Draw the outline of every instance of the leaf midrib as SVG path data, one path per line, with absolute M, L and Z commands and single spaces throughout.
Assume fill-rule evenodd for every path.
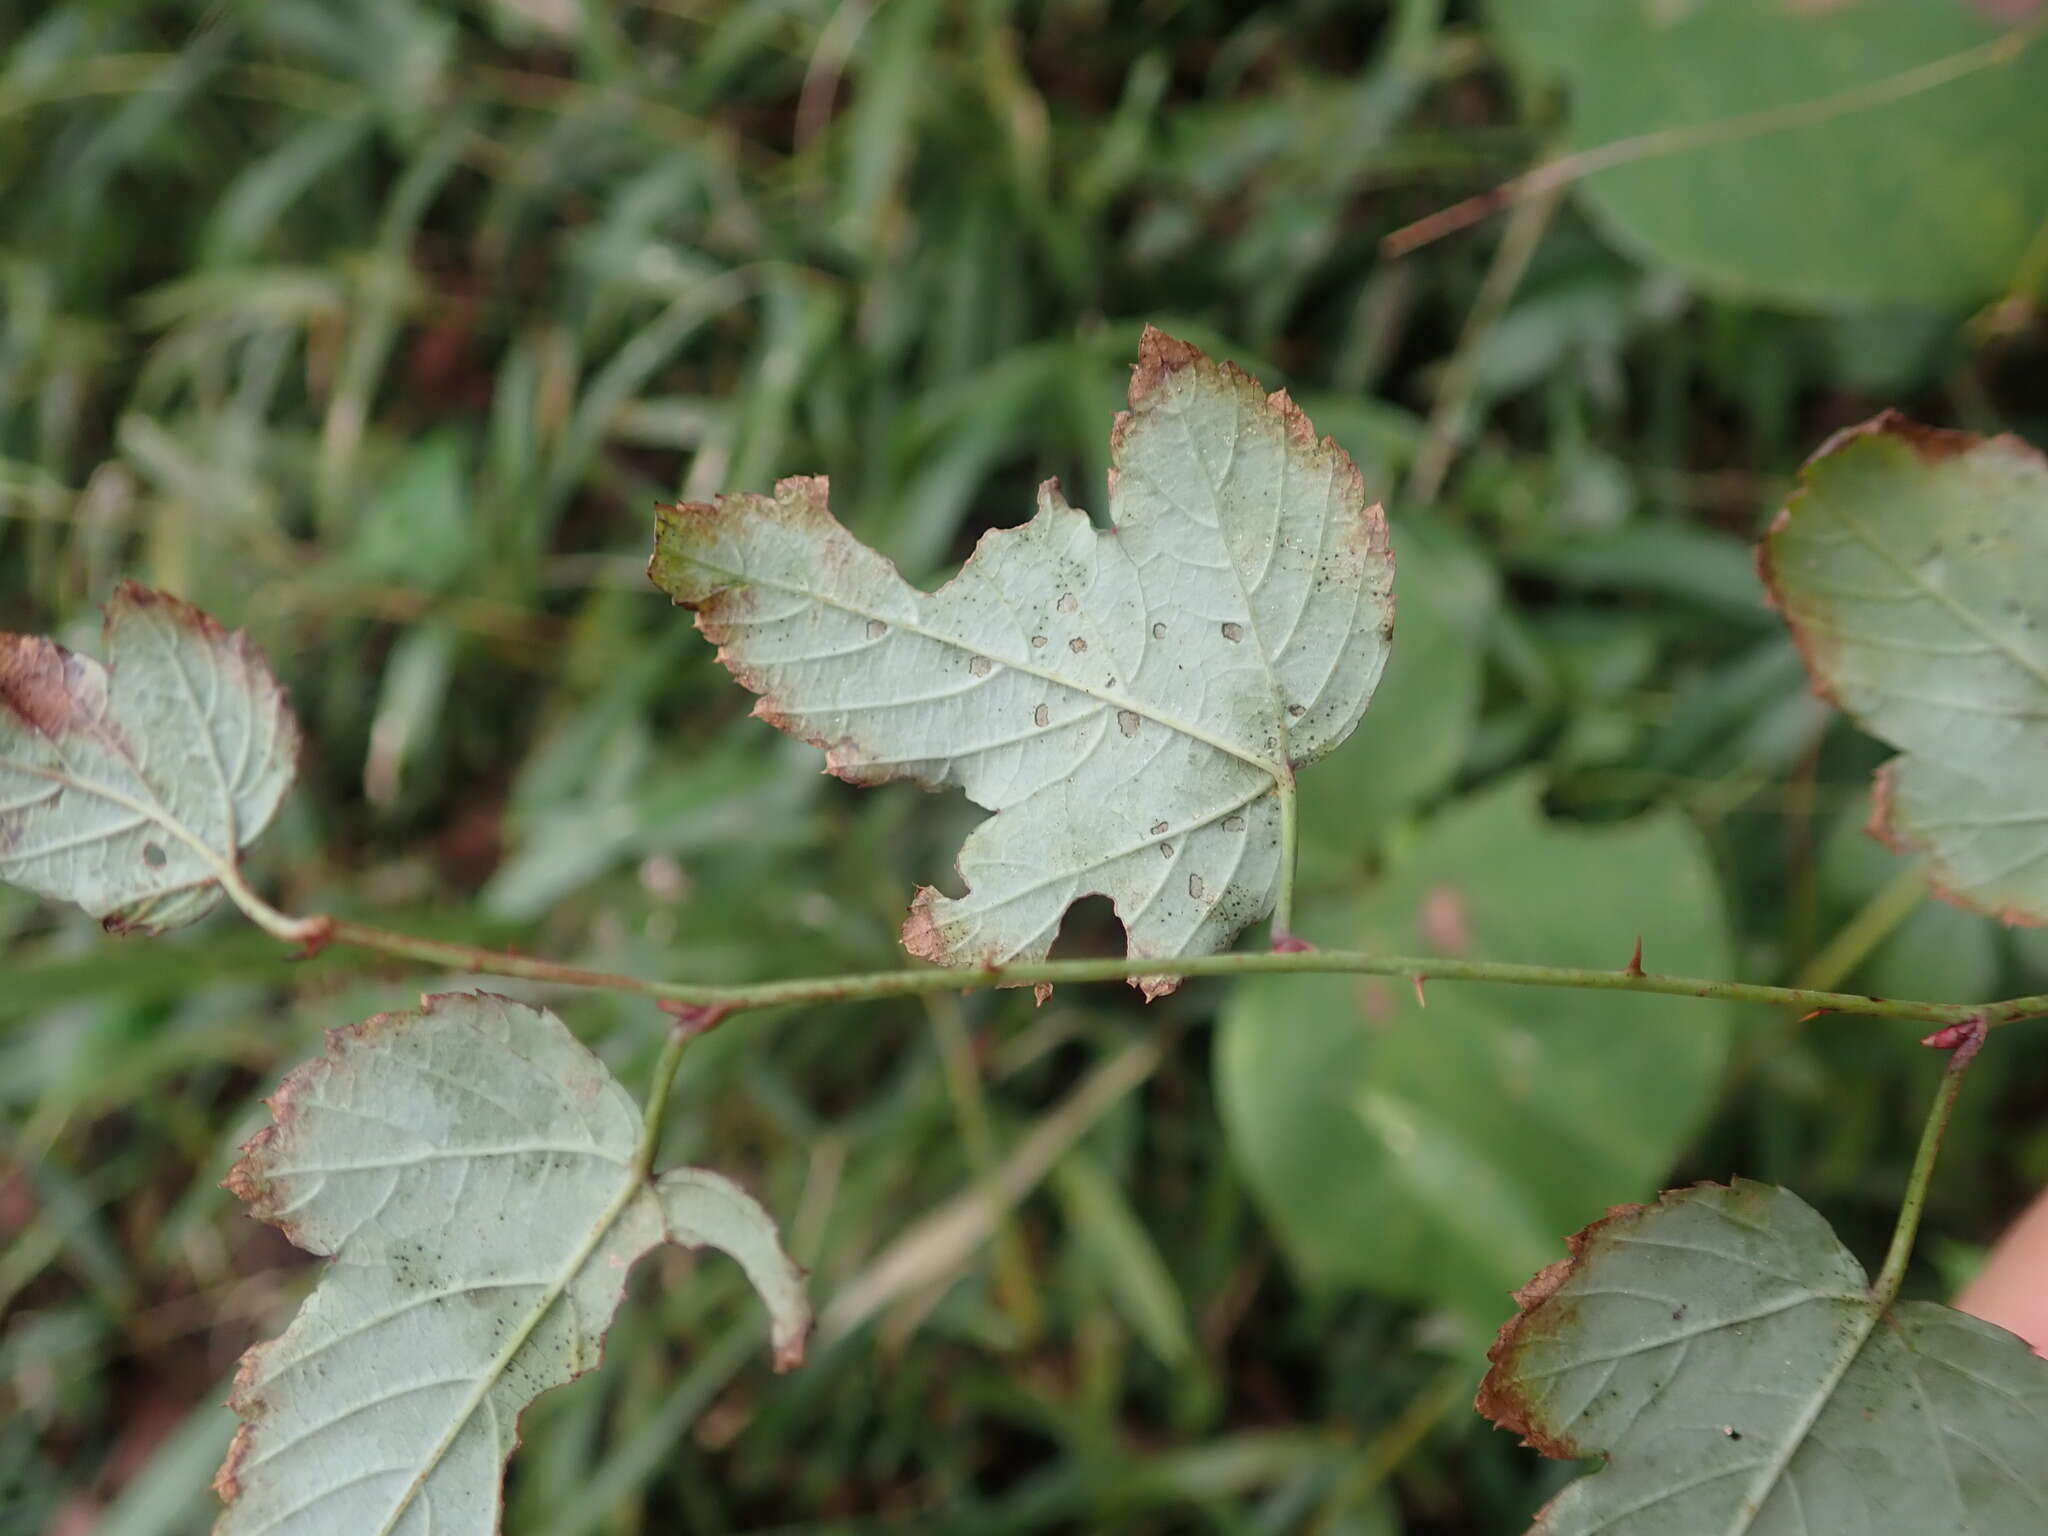
M 647 1180 L 629 1169 L 618 1194 L 604 1209 L 581 1245 L 573 1251 L 555 1278 L 487 1366 L 457 1410 L 454 1419 L 423 1460 L 420 1467 L 374 1535 L 391 1536 L 403 1518 L 514 1359 L 523 1350 L 541 1321 L 551 1312 L 634 1200 L 649 1188 Z
M 228 867 L 219 853 L 186 827 L 152 793 L 150 801 L 145 803 L 94 780 L 82 778 L 67 766 L 60 772 L 9 757 L 0 759 L 0 768 L 49 781 L 107 801 L 139 816 L 185 844 L 218 876 Z M 144 900 L 160 892 L 146 892 L 135 900 Z M 119 834 L 102 833 L 97 840 L 103 840 Z M 138 780 L 148 787 L 138 770 Z
M 718 567 L 693 554 L 691 561 L 731 584 L 781 592 L 942 644 L 1122 710 L 1126 710 L 1251 765 L 1285 786 L 1289 777 L 1282 765 L 1159 710 L 1156 706 L 1118 692 L 1076 682 L 1046 668 L 988 652 L 960 638 L 813 589 Z M 915 599 L 929 597 L 912 589 Z
M 1956 600 L 1947 590 L 1928 580 L 1920 569 L 1901 560 L 1872 534 L 1845 508 L 1833 506 L 1830 510 L 1843 528 L 1876 558 L 1944 608 L 1962 625 L 1994 648 L 2034 679 L 2044 695 L 2048 695 L 2048 669 L 2030 657 L 2001 632 L 1984 624 L 1972 609 Z
M 1753 1529 L 1769 1497 L 1807 1441 L 1820 1417 L 1833 1401 L 1843 1379 L 1853 1367 L 1876 1328 L 1884 1310 L 1874 1299 L 1857 1298 L 1863 1315 L 1859 1326 L 1817 1385 L 1811 1403 L 1787 1435 L 1778 1451 L 1764 1464 L 1749 1489 L 1725 1536 L 1744 1536 Z

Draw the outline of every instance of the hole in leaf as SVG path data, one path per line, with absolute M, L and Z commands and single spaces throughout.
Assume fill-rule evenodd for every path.
M 1106 895 L 1091 894 L 1076 901 L 1065 914 L 1050 953 L 1053 958 L 1117 955 L 1125 953 L 1124 929 L 1116 916 L 1113 904 Z
M 166 850 L 159 844 L 153 842 L 143 845 L 142 857 L 145 864 L 152 869 L 161 869 L 168 864 L 168 856 Z

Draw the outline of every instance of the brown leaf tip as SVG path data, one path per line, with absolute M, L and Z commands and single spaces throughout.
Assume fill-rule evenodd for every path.
M 9 634 L 0 636 L 0 706 L 4 706 L 35 731 L 52 739 L 66 735 L 88 717 L 80 710 L 76 681 L 82 664 L 66 649 L 40 637 Z
M 1870 419 L 1841 429 L 1830 435 L 1802 466 L 1806 472 L 1863 439 L 1892 439 L 1909 448 L 1926 463 L 1934 464 L 1961 456 L 1987 441 L 2008 441 L 2004 439 L 1987 439 L 1966 431 L 1934 427 L 1917 422 L 1894 409 L 1886 409 Z
M 1192 344 L 1171 336 L 1149 323 L 1144 327 L 1139 344 L 1139 360 L 1135 368 L 1130 394 L 1132 404 L 1136 406 L 1141 395 L 1148 393 L 1170 375 L 1207 361 L 1203 353 Z

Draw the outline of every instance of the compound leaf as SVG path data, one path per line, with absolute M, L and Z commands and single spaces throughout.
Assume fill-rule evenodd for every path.
M 337 1532 L 458 1536 L 498 1529 L 503 1465 L 517 1442 L 518 1415 L 540 1393 L 596 1366 L 631 1264 L 661 1242 L 717 1246 L 737 1258 L 769 1306 L 778 1369 L 799 1364 L 810 1319 L 801 1273 L 781 1250 L 771 1218 L 732 1182 L 702 1169 L 677 1169 L 650 1180 L 635 1170 L 640 1114 L 616 1081 L 551 1013 L 488 994 L 429 996 L 419 1013 L 384 1015 L 330 1034 L 326 1056 L 293 1072 L 270 1101 L 276 1121 L 250 1141 L 227 1182 L 258 1217 L 275 1222 L 300 1246 L 335 1259 L 284 1335 L 245 1354 L 229 1401 L 244 1419 L 215 1485 L 229 1505 L 216 1536 Z
M 1125 926 L 1131 955 L 1167 957 L 1217 950 L 1272 909 L 1282 879 L 1282 818 L 1296 770 L 1339 744 L 1355 726 L 1384 668 L 1392 622 L 1392 557 L 1384 519 L 1351 460 L 1280 392 L 1269 397 L 1244 373 L 1148 327 L 1124 414 L 1111 435 L 1110 530 L 1100 532 L 1047 481 L 1031 522 L 985 535 L 954 581 L 921 593 L 830 516 L 823 479 L 783 480 L 773 497 L 740 494 L 661 510 L 650 576 L 696 619 L 738 681 L 762 695 L 756 714 L 827 751 L 828 769 L 859 784 L 898 778 L 958 787 L 995 814 L 971 833 L 958 858 L 964 896 L 919 890 L 903 934 L 910 953 L 947 965 L 996 965 L 1045 956 L 1068 906 L 1088 893 L 1108 894 Z M 1155 976 L 1138 983 L 1155 996 L 1174 984 Z
M 0 634 L 0 877 L 54 899 L 75 902 L 115 931 L 158 932 L 197 920 L 222 899 L 221 879 L 267 825 L 294 778 L 300 735 L 280 687 L 242 632 L 228 633 L 202 611 L 160 592 L 124 582 L 106 606 L 106 666 L 38 637 Z
M 1781 1188 L 1743 1181 L 1667 1193 L 1656 1206 L 1622 1206 L 1569 1240 L 1570 1253 L 1516 1294 L 1521 1309 L 1501 1331 L 1477 1404 L 1482 1412 L 1551 1457 L 1607 1457 L 1607 1467 L 1572 1484 L 1537 1516 L 1531 1536 L 1836 1536 L 1872 1532 L 2012 1533 L 2048 1527 L 2048 1365 L 2007 1331 L 1930 1302 L 1883 1305 L 1869 1294 L 1865 1273 L 1815 1211 Z
M 2048 779 L 2038 769 L 2048 749 L 2048 603 L 2041 574 L 2048 561 L 2048 461 L 2022 441 L 1926 428 L 1890 412 L 1834 437 L 1815 457 L 1763 543 L 1759 566 L 1802 651 L 1815 687 L 1901 753 L 1878 777 L 1870 830 L 1897 849 L 1929 854 L 1938 891 L 1960 905 L 2026 925 L 2048 922 Z

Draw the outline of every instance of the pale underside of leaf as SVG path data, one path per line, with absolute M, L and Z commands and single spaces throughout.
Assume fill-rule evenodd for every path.
M 996 965 L 1045 956 L 1068 906 L 1089 893 L 1110 896 L 1136 956 L 1214 952 L 1271 910 L 1281 878 L 1282 805 L 1297 770 L 1340 743 L 1356 724 L 1384 667 L 1392 619 L 1392 557 L 1381 509 L 1368 503 L 1356 467 L 1287 398 L 1151 329 L 1112 440 L 1111 530 L 1099 531 L 1047 481 L 1030 523 L 987 533 L 956 577 L 937 592 L 922 593 L 835 522 L 820 478 L 782 481 L 773 497 L 744 495 L 662 509 L 650 575 L 698 620 L 737 679 L 762 695 L 756 714 L 827 751 L 827 768 L 853 781 L 957 785 L 993 815 L 969 836 L 958 859 L 965 895 L 919 890 L 903 938 L 912 953 L 947 965 Z
M 228 1183 L 257 1216 L 278 1223 L 297 1244 L 335 1260 L 284 1335 L 244 1356 L 230 1403 L 245 1420 L 215 1484 L 228 1503 L 219 1536 L 261 1532 L 488 1533 L 498 1530 L 503 1466 L 517 1442 L 517 1418 L 537 1394 L 595 1367 L 630 1265 L 661 1242 L 719 1246 L 739 1260 L 769 1305 L 779 1368 L 798 1363 L 810 1320 L 800 1272 L 782 1252 L 769 1216 L 733 1183 L 701 1169 L 678 1169 L 649 1182 L 634 1169 L 639 1113 L 602 1064 L 549 1013 L 486 994 L 431 997 L 420 1014 L 386 1015 L 331 1035 L 328 1055 L 292 1074 L 271 1101 L 276 1122 L 250 1142 Z
M 1902 754 L 1880 776 L 1870 827 L 1899 850 L 1927 853 L 1939 892 L 1958 904 L 2020 923 L 2048 923 L 2048 460 L 2019 440 L 1933 430 L 1888 413 L 1832 440 L 1816 457 L 1760 550 L 1761 571 L 1795 634 L 1817 688 Z
M 1572 1484 L 1537 1517 L 1534 1536 L 1840 1536 L 1913 1531 L 1985 1536 L 2048 1528 L 2048 1366 L 2014 1335 L 1946 1308 L 1915 1302 L 1884 1309 L 1869 1295 L 1864 1272 L 1813 1210 L 1783 1189 L 1741 1181 L 1668 1193 L 1657 1207 L 1623 1206 L 1570 1240 L 1571 1254 L 1518 1293 L 1519 1313 L 1502 1330 L 1478 1407 L 1549 1456 L 1606 1456 L 1607 1467 Z
M 0 877 L 54 899 L 73 901 L 114 929 L 155 932 L 193 921 L 222 899 L 221 880 L 270 820 L 295 774 L 299 736 L 281 688 L 241 633 L 228 634 L 201 611 L 166 595 L 125 583 L 106 606 L 106 666 L 36 637 L 0 636 Z

